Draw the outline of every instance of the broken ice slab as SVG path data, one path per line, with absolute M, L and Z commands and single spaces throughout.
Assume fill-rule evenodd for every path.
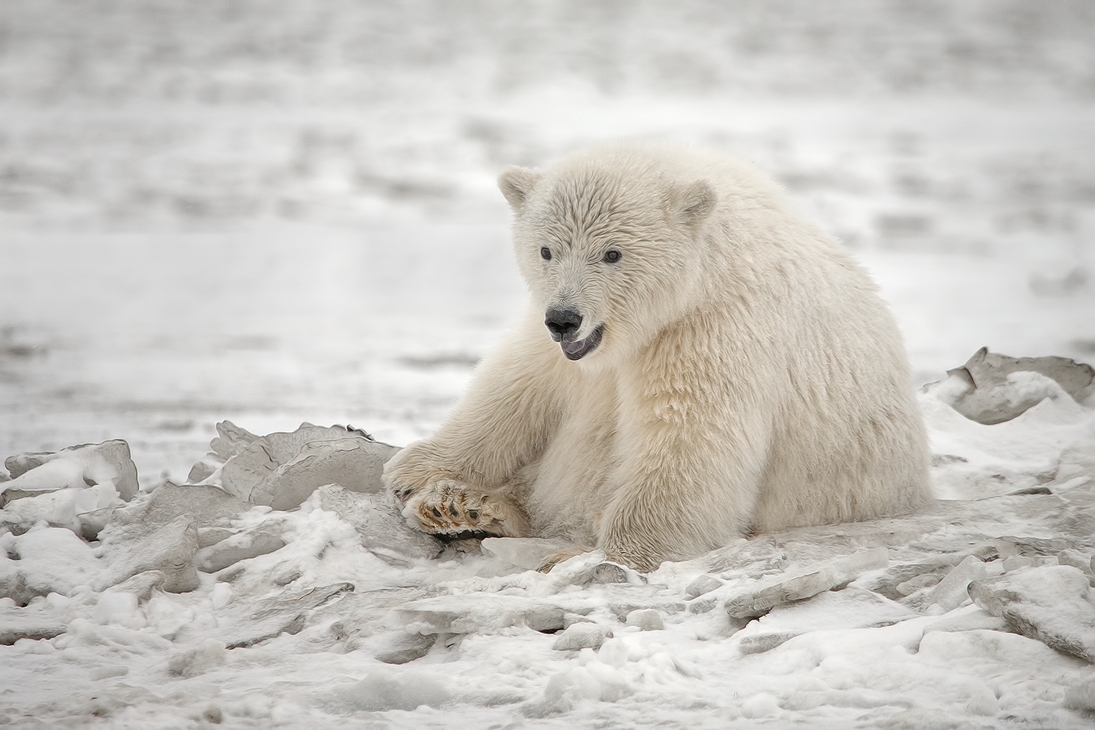
M 40 640 L 53 638 L 66 632 L 71 615 L 64 606 L 64 602 L 52 602 L 47 599 L 24 608 L 0 604 L 0 645 L 10 646 L 21 639 Z
M 94 539 L 103 526 L 113 508 L 125 505 L 110 482 L 89 487 L 70 489 L 66 488 L 13 499 L 0 512 L 0 524 L 9 526 L 14 532 L 23 532 L 39 522 L 45 522 L 51 526 L 66 528 L 87 539 Z
M 340 426 L 328 427 L 318 427 L 308 423 L 303 423 L 294 432 L 278 432 L 261 437 L 246 430 L 229 421 L 225 420 L 216 424 L 218 435 L 210 443 L 211 452 L 204 458 L 193 466 L 188 477 L 188 482 L 193 483 L 203 482 L 223 466 L 225 462 L 244 453 L 253 444 L 263 438 L 263 448 L 269 455 L 269 459 L 277 466 L 290 460 L 299 452 L 302 445 L 310 440 L 345 437 L 352 430 Z
M 251 529 L 239 533 L 198 550 L 194 557 L 194 563 L 197 569 L 206 573 L 214 573 L 244 560 L 274 552 L 286 546 L 286 542 L 281 538 L 281 525 L 264 522 Z
M 887 599 L 871 591 L 853 586 L 840 591 L 823 591 L 810 599 L 776 607 L 735 634 L 733 638 L 742 654 L 760 653 L 776 647 L 794 637 L 811 631 L 853 629 L 886 626 L 916 617 L 915 613 L 898 603 Z
M 303 424 L 298 430 L 290 433 L 277 433 L 257 438 L 228 460 L 209 480 L 220 484 L 224 490 L 250 503 L 268 505 L 278 509 L 291 509 L 298 506 L 319 487 L 328 484 L 337 484 L 351 491 L 365 493 L 379 493 L 384 490 L 380 479 L 384 464 L 397 452 L 398 448 L 375 441 L 362 432 L 349 430 L 339 426 L 327 428 Z
M 1048 566 L 1017 571 L 1000 576 L 970 583 L 969 594 L 980 608 L 993 615 L 1003 618 L 1009 630 L 1040 641 L 1057 650 L 1095 663 L 1095 609 L 1087 576 L 1079 569 L 1069 566 Z
M 784 575 L 758 581 L 748 588 L 738 590 L 725 602 L 725 610 L 730 617 L 739 619 L 752 618 L 763 615 L 776 606 L 791 602 L 805 599 L 852 581 L 864 572 L 887 567 L 888 563 L 888 549 L 880 547 L 829 561 Z
M 0 645 L 10 646 L 20 639 L 40 640 L 53 638 L 66 632 L 66 624 L 59 620 L 50 621 L 34 617 L 27 617 L 19 615 L 9 615 L 0 620 Z
M 234 616 L 235 620 L 216 633 L 229 649 L 250 647 L 284 633 L 295 635 L 309 624 L 317 610 L 330 602 L 355 591 L 352 583 L 343 582 L 325 586 L 319 586 L 300 592 L 284 592 L 260 602 L 256 610 L 248 616 Z
M 523 625 L 538 631 L 554 631 L 564 627 L 564 610 L 557 605 L 529 598 L 491 593 L 470 593 L 468 594 L 441 596 L 414 601 L 398 612 L 408 629 L 427 634 L 449 633 L 454 634 L 464 634 L 496 631 L 514 626 Z
M 337 513 L 341 518 L 353 525 L 359 536 L 362 546 L 377 553 L 414 558 L 434 558 L 441 552 L 443 545 L 437 538 L 412 528 L 407 524 L 394 504 L 386 494 L 364 494 L 349 491 L 336 484 L 328 484 L 317 489 L 313 498 L 319 508 Z
M 139 488 L 137 469 L 132 460 L 128 444 L 124 440 L 116 439 L 96 444 L 85 444 L 69 447 L 57 452 L 24 453 L 6 458 L 5 466 L 12 478 L 0 484 L 0 507 L 20 498 L 66 489 L 80 489 L 101 485 L 110 485 L 123 501 L 129 501 L 136 495 Z
M 185 592 L 197 588 L 198 578 L 193 559 L 198 547 L 198 528 L 218 523 L 226 526 L 229 520 L 242 514 L 249 506 L 218 488 L 207 486 L 178 486 L 168 482 L 152 492 L 143 494 L 125 507 L 117 509 L 99 535 L 103 548 L 103 559 L 110 564 L 110 583 L 116 583 L 141 572 L 158 570 L 164 573 L 163 590 L 170 592 Z
M 240 515 L 251 506 L 215 487 L 202 485 L 177 485 L 166 481 L 162 486 L 115 511 L 108 525 L 103 532 L 103 539 L 118 540 L 117 536 L 107 537 L 116 532 L 139 533 L 167 524 L 181 516 L 187 516 L 196 528 L 218 525 L 227 525 L 230 520 Z
M 967 588 L 971 582 L 986 578 L 1001 571 L 1004 567 L 997 563 L 991 566 L 987 565 L 975 556 L 971 555 L 965 558 L 945 575 L 924 600 L 924 606 L 938 605 L 945 612 L 955 609 L 968 600 Z
M 186 515 L 181 515 L 167 524 L 155 526 L 150 529 L 111 530 L 112 525 L 104 531 L 102 559 L 109 564 L 110 574 L 105 585 L 99 585 L 100 589 L 113 585 L 142 572 L 158 570 L 164 572 L 163 590 L 178 593 L 191 591 L 198 587 L 199 582 L 193 559 L 197 549 L 197 532 L 193 519 Z
M 1013 419 L 1048 397 L 1055 398 L 1064 394 L 1079 403 L 1095 390 L 1095 368 L 1067 358 L 1052 356 L 1033 358 L 1016 358 L 990 352 L 984 346 L 972 356 L 964 366 L 947 371 L 948 379 L 926 386 L 925 391 L 934 393 L 965 417 L 985 425 L 993 425 Z

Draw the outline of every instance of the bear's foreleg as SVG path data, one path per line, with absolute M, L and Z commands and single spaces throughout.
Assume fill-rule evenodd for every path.
M 432 437 L 413 443 L 393 457 L 385 467 L 383 482 L 405 509 L 404 514 L 413 526 L 430 533 L 481 532 L 510 536 L 527 534 L 528 519 L 512 486 L 516 472 L 540 455 L 561 412 L 558 396 L 558 358 L 550 339 L 542 334 L 542 324 L 532 318 L 535 327 L 519 326 L 501 347 L 483 361 L 467 393 L 448 420 Z
M 656 343 L 622 378 L 620 424 L 616 448 L 619 465 L 608 484 L 612 496 L 598 523 L 598 545 L 609 558 L 642 570 L 655 570 L 662 561 L 690 558 L 725 544 L 749 530 L 767 462 L 771 417 L 757 391 L 766 385 L 761 374 L 749 371 L 749 363 L 730 363 L 692 330 L 681 328 Z M 731 380 L 727 375 L 735 366 L 740 376 Z

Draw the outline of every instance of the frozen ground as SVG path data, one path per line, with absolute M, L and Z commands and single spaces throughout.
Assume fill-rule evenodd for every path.
M 300 422 L 353 423 L 396 445 L 432 432 L 465 387 L 476 359 L 498 338 L 523 298 L 508 252 L 506 210 L 492 179 L 506 163 L 537 164 L 584 143 L 617 136 L 672 138 L 737 151 L 778 177 L 801 208 L 842 237 L 874 272 L 903 326 L 918 383 L 939 379 L 983 344 L 1003 353 L 1095 359 L 1095 14 L 1086 3 L 749 4 L 479 3 L 327 3 L 37 2 L 0 3 L 0 456 L 122 437 L 130 444 L 144 490 L 185 476 L 226 417 L 256 433 L 290 430 Z M 172 725 L 218 706 L 226 721 L 260 725 L 353 717 L 403 725 L 577 723 L 717 725 L 763 717 L 776 722 L 1079 726 L 1091 719 L 1065 707 L 1068 688 L 1091 680 L 1091 668 L 1021 636 L 994 631 L 967 603 L 940 617 L 921 605 L 897 604 L 916 615 L 889 628 L 816 630 L 764 653 L 742 654 L 724 611 L 675 610 L 687 583 L 702 572 L 730 582 L 798 566 L 811 549 L 776 546 L 786 554 L 768 565 L 672 566 L 635 591 L 666 623 L 664 631 L 632 632 L 612 610 L 616 586 L 569 589 L 530 573 L 507 575 L 495 558 L 467 557 L 397 569 L 370 556 L 328 511 L 284 512 L 289 547 L 259 559 L 251 584 L 204 581 L 194 593 L 160 594 L 136 606 L 72 582 L 92 549 L 43 531 L 44 554 L 70 551 L 54 596 L 36 599 L 35 610 L 70 627 L 65 636 L 3 648 L 1 712 L 7 719 Z M 399 605 L 429 593 L 468 595 L 485 591 L 547 599 L 574 592 L 617 637 L 594 657 L 551 650 L 555 637 L 488 621 L 404 667 L 377 663 L 375 646 L 352 644 Z M 1056 405 L 971 435 L 945 408 L 927 408 L 938 455 L 969 447 L 995 456 L 939 463 L 942 496 L 960 500 L 1004 493 L 998 486 L 1069 485 L 1072 454 L 1095 451 L 1089 412 Z M 1000 536 L 1058 538 L 1091 552 L 1077 525 L 1058 514 L 1090 504 L 1074 484 L 1029 509 L 1001 498 L 986 516 L 919 521 L 888 547 L 890 567 L 971 553 L 992 565 Z M 348 581 L 356 586 L 297 634 L 220 654 L 229 627 L 284 590 L 272 581 L 275 567 L 302 571 L 294 590 Z M 786 622 L 821 627 L 830 613 L 869 616 L 812 600 Z M 172 672 L 169 663 L 190 650 L 209 657 L 208 669 Z M 943 619 L 971 621 L 963 632 L 923 632 Z M 821 555 L 830 537 L 801 537 Z M 345 641 L 330 626 L 362 626 Z M 410 715 L 398 709 L 418 699 L 428 706 Z M 1057 557 L 1045 546 L 1018 557 Z

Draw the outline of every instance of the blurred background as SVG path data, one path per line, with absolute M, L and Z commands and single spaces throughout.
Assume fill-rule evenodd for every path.
M 145 484 L 184 476 L 225 417 L 256 432 L 294 428 L 300 421 L 353 423 L 396 445 L 429 433 L 441 422 L 468 382 L 475 362 L 501 335 L 523 305 L 524 289 L 508 252 L 509 213 L 493 181 L 507 164 L 542 165 L 593 141 L 642 138 L 679 140 L 739 154 L 776 177 L 801 211 L 841 238 L 873 272 L 904 330 L 918 384 L 939 378 L 983 345 L 1008 354 L 1095 358 L 1095 6 L 1089 2 L 926 1 L 818 2 L 417 0 L 405 2 L 330 0 L 0 0 L 0 456 L 110 438 L 128 439 Z

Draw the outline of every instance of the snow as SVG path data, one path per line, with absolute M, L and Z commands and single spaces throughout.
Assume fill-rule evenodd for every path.
M 1095 400 L 1074 397 L 1044 372 L 1014 372 L 973 395 L 946 374 L 983 346 L 1015 357 L 1057 355 L 1090 362 L 1095 352 L 1095 93 L 1095 17 L 1085 4 L 967 3 L 605 3 L 282 3 L 254 0 L 225 4 L 3 2 L 0 63 L 0 456 L 32 455 L 0 476 L 0 720 L 18 725 L 491 727 L 1015 726 L 1089 727 L 1095 710 L 1095 674 L 1090 661 L 1095 514 Z M 432 433 L 466 387 L 474 364 L 516 317 L 525 296 L 508 248 L 508 212 L 493 179 L 506 164 L 538 165 L 584 144 L 616 137 L 670 138 L 738 152 L 775 176 L 806 215 L 841 237 L 874 275 L 903 329 L 918 385 L 942 380 L 919 395 L 932 440 L 936 505 L 904 518 L 761 535 L 642 577 L 591 552 L 536 573 L 561 547 L 549 542 L 496 540 L 445 547 L 410 530 L 368 483 L 386 453 L 362 442 L 350 423 L 395 446 Z M 1019 416 L 989 426 L 964 416 L 978 401 Z M 756 619 L 726 611 L 764 592 L 777 603 Z M 324 427 L 294 438 L 302 420 Z

